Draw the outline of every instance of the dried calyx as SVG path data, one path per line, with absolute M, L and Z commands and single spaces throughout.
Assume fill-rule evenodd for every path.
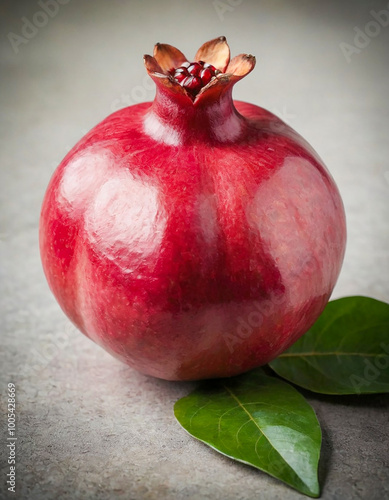
M 153 57 L 145 54 L 144 59 L 147 71 L 156 83 L 185 94 L 195 101 L 210 88 L 219 85 L 233 84 L 251 72 L 255 65 L 255 57 L 248 54 L 241 54 L 230 60 L 230 50 L 225 37 L 222 36 L 204 43 L 199 49 L 191 63 L 183 53 L 171 45 L 158 43 L 155 45 Z

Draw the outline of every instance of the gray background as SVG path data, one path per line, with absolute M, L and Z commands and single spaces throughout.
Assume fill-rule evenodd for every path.
M 10 32 L 21 36 L 24 16 L 31 21 L 41 9 L 37 2 L 1 1 L 1 68 L 1 193 L 0 234 L 1 268 L 1 422 L 5 420 L 6 383 L 14 381 L 17 389 L 17 494 L 13 498 L 62 499 L 295 499 L 303 497 L 288 487 L 258 471 L 229 460 L 187 435 L 173 418 L 173 404 L 196 384 L 166 382 L 146 377 L 126 367 L 75 331 L 61 312 L 47 287 L 40 265 L 37 230 L 40 206 L 49 178 L 65 154 L 84 133 L 115 109 L 153 97 L 153 90 L 146 78 L 142 58 L 157 41 L 175 44 L 191 57 L 202 42 L 220 35 L 226 35 L 233 53 L 250 52 L 258 57 L 255 71 L 236 86 L 234 97 L 266 107 L 286 120 L 314 146 L 330 169 L 343 195 L 348 221 L 348 245 L 343 270 L 333 296 L 368 295 L 389 302 L 388 236 L 389 154 L 388 125 L 389 97 L 389 27 L 381 26 L 348 61 L 341 49 L 343 42 L 354 46 L 355 28 L 374 32 L 370 10 L 389 9 L 388 2 L 346 1 L 222 1 L 217 9 L 213 1 L 69 1 L 25 43 L 13 49 L 8 37 Z M 320 473 L 324 499 L 353 498 L 381 499 L 389 496 L 388 439 L 388 396 L 330 398 L 306 394 L 323 425 L 324 439 Z M 5 499 L 5 428 L 2 423 L 0 496 Z

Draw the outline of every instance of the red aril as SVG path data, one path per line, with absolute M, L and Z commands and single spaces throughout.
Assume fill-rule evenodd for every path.
M 304 334 L 322 312 L 331 294 L 342 264 L 346 235 L 344 210 L 336 185 L 320 158 L 305 140 L 273 114 L 257 106 L 232 100 L 232 86 L 254 68 L 255 57 L 241 54 L 230 61 L 229 49 L 224 36 L 203 44 L 191 63 L 178 49 L 166 44 L 156 44 L 154 57 L 145 56 L 145 66 L 157 89 L 155 100 L 122 109 L 111 115 L 90 131 L 66 156 L 52 177 L 43 204 L 40 225 L 40 244 L 43 266 L 50 287 L 65 313 L 82 332 L 116 357 L 144 373 L 171 380 L 184 380 L 231 376 L 269 362 Z
M 195 62 L 190 64 L 187 69 L 188 73 L 194 76 L 198 76 L 201 71 L 203 68 L 203 67 L 199 62 Z
M 203 85 L 207 85 L 211 80 L 214 75 L 210 69 L 209 68 L 205 68 L 204 70 L 203 68 L 199 74 L 200 77 Z

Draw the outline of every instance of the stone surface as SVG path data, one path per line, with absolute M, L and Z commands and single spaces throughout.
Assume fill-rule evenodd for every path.
M 6 414 L 6 383 L 15 382 L 17 393 L 17 494 L 6 494 L 6 438 L 4 424 L 0 458 L 0 498 L 44 499 L 190 499 L 251 500 L 298 499 L 301 495 L 259 471 L 231 461 L 190 437 L 173 418 L 173 403 L 189 392 L 196 384 L 167 382 L 146 377 L 119 363 L 79 333 L 67 321 L 49 291 L 40 266 L 37 231 L 41 201 L 51 174 L 66 152 L 88 129 L 116 108 L 153 98 L 153 88 L 143 70 L 142 55 L 151 52 L 155 41 L 173 43 L 190 56 L 203 41 L 225 34 L 234 54 L 248 51 L 257 55 L 257 69 L 235 90 L 234 97 L 261 105 L 282 116 L 314 146 L 329 167 L 342 193 L 347 214 L 349 236 L 345 264 L 333 296 L 366 295 L 389 301 L 388 281 L 389 153 L 388 130 L 389 28 L 376 24 L 375 35 L 355 42 L 356 27 L 374 33 L 372 11 L 389 10 L 388 2 L 334 2 L 305 1 L 179 2 L 68 1 L 58 5 L 58 11 L 45 21 L 39 3 L 2 1 L 0 49 L 1 65 L 0 266 L 1 298 L 1 420 Z M 381 499 L 389 496 L 388 431 L 389 396 L 349 397 L 326 397 L 305 393 L 322 423 L 324 439 L 320 470 L 323 499 Z M 23 36 L 24 18 L 42 25 L 18 46 L 13 35 Z

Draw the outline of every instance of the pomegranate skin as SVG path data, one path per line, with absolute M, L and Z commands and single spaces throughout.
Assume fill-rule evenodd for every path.
M 310 328 L 324 309 L 338 277 L 344 255 L 346 232 L 344 209 L 335 183 L 317 154 L 298 134 L 274 115 L 261 108 L 247 103 L 231 101 L 232 84 L 219 91 L 214 86 L 198 98 L 171 89 L 157 81 L 157 93 L 154 103 L 143 103 L 117 111 L 95 127 L 69 152 L 53 175 L 43 202 L 40 224 L 40 247 L 43 266 L 49 285 L 64 312 L 83 333 L 116 357 L 143 373 L 170 380 L 188 380 L 232 376 L 269 362 L 285 350 Z

